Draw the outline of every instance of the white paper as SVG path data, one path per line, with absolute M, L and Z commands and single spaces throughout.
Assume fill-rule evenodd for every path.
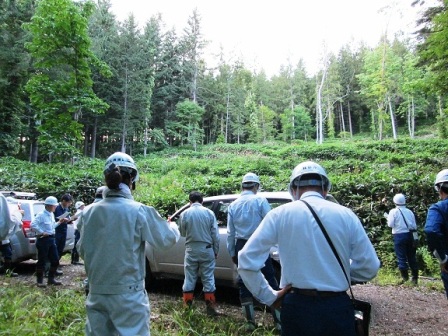
M 59 220 L 65 218 L 68 216 L 69 216 L 70 213 L 68 211 L 66 212 L 56 218 Z

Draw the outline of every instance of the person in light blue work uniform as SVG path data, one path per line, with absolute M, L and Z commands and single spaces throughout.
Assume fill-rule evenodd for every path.
M 398 266 L 402 279 L 403 283 L 409 280 L 408 270 L 411 269 L 412 276 L 411 283 L 418 284 L 418 266 L 416 256 L 416 249 L 414 245 L 414 239 L 411 230 L 417 230 L 417 227 L 414 214 L 410 209 L 406 208 L 406 197 L 401 193 L 394 196 L 393 201 L 396 206 L 396 208 L 390 210 L 389 214 L 387 216 L 387 223 L 392 229 L 395 253 L 397 257 Z
M 247 287 L 257 299 L 269 306 L 281 307 L 282 336 L 355 336 L 354 306 L 347 292 L 349 285 L 343 271 L 323 233 L 310 210 L 303 201 L 307 202 L 316 213 L 326 230 L 343 264 L 345 271 L 351 282 L 366 282 L 375 277 L 380 265 L 377 255 L 359 219 L 350 209 L 325 199 L 331 185 L 324 168 L 314 162 L 308 161 L 300 164 L 293 170 L 290 179 L 289 191 L 295 201 L 280 206 L 269 212 L 240 252 L 238 258 L 239 264 L 238 271 Z M 261 271 L 271 248 L 277 244 L 281 265 L 280 291 L 273 288 L 265 278 Z
M 62 223 L 63 223 L 68 219 L 62 218 L 57 222 L 55 221 L 54 212 L 58 204 L 56 197 L 50 196 L 44 200 L 45 209 L 34 217 L 31 223 L 31 227 L 36 233 L 37 238 L 36 243 L 37 254 L 38 260 L 36 264 L 37 287 L 46 287 L 43 283 L 44 268 L 47 261 L 49 261 L 50 265 L 48 276 L 48 285 L 61 285 L 61 282 L 55 280 L 56 271 L 59 264 L 59 258 L 55 238 L 55 228 Z
M 190 208 L 183 212 L 179 219 L 179 228 L 181 236 L 186 237 L 186 246 L 184 266 L 185 277 L 182 289 L 183 291 L 183 300 L 186 306 L 191 306 L 194 296 L 194 291 L 198 277 L 199 276 L 202 282 L 204 295 L 206 303 L 206 310 L 207 314 L 212 316 L 219 315 L 216 307 L 215 290 L 216 290 L 214 277 L 215 263 L 219 250 L 219 234 L 216 217 L 212 210 L 202 207 L 203 197 L 200 192 L 194 191 L 189 194 Z
M 87 321 L 85 331 L 86 335 L 136 335 L 143 336 L 150 335 L 150 308 L 149 301 L 145 288 L 145 241 L 161 251 L 175 245 L 180 236 L 177 225 L 168 223 L 153 207 L 134 201 L 131 191 L 140 177 L 133 158 L 124 153 L 116 152 L 106 160 L 104 175 L 107 188 L 103 193 L 103 200 L 85 207 L 77 225 L 81 230 L 78 251 L 84 262 L 89 284 L 89 293 L 86 300 Z
M 448 298 L 448 169 L 444 169 L 437 174 L 434 185 L 436 191 L 438 192 L 440 200 L 436 203 L 431 205 L 428 211 L 424 231 L 426 234 L 428 246 L 430 250 L 439 262 L 441 271 L 441 278 L 444 285 L 446 297 Z
M 271 209 L 271 207 L 267 199 L 256 194 L 260 187 L 260 178 L 255 174 L 250 172 L 243 177 L 241 185 L 242 189 L 241 195 L 229 205 L 228 210 L 227 233 L 227 249 L 234 263 L 238 266 L 238 253 L 244 246 L 253 233 L 257 228 L 262 220 Z M 253 296 L 239 276 L 238 280 L 240 301 L 242 306 L 243 313 L 248 323 L 247 328 L 252 329 L 256 328 Z M 278 289 L 278 283 L 275 277 L 275 272 L 269 254 L 265 259 L 262 271 L 272 288 Z M 281 329 L 278 311 L 272 310 L 275 325 L 277 329 Z

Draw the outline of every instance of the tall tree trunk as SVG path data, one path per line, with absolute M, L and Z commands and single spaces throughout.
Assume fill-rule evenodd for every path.
M 228 143 L 228 131 L 230 119 L 230 106 L 229 108 L 230 102 L 230 93 L 228 90 L 227 94 L 226 105 L 226 113 L 225 130 L 225 143 Z
M 342 100 L 340 103 L 341 125 L 341 130 L 344 134 L 344 138 L 345 136 L 346 131 L 345 127 L 345 123 L 344 114 L 342 103 Z
M 128 70 L 126 67 L 125 76 L 125 83 L 124 102 L 124 107 L 123 118 L 122 131 L 121 148 L 121 152 L 125 153 L 126 151 L 126 147 L 127 127 L 126 125 L 127 121 L 127 103 L 128 87 L 127 82 L 128 84 Z
M 388 104 L 390 116 L 392 129 L 393 137 L 394 141 L 395 140 L 397 139 L 396 122 L 395 114 L 393 109 L 391 99 L 389 95 L 388 98 Z
M 96 156 L 96 152 L 97 134 L 98 122 L 98 118 L 99 117 L 95 116 L 94 124 L 92 132 L 91 149 L 91 158 L 95 158 Z
M 323 143 L 323 123 L 322 102 L 322 91 L 325 80 L 326 75 L 328 66 L 327 65 L 325 61 L 325 65 L 324 67 L 320 84 L 317 91 L 317 116 L 316 120 L 317 126 L 317 137 L 316 141 L 319 145 Z
M 84 135 L 85 133 L 83 144 L 83 155 L 87 157 L 88 155 L 88 150 L 89 138 L 91 138 L 90 130 L 88 125 L 86 124 L 84 128 Z
M 351 108 L 350 101 L 348 101 L 347 110 L 348 108 L 348 117 L 349 125 L 350 137 L 353 138 L 352 120 L 351 115 Z

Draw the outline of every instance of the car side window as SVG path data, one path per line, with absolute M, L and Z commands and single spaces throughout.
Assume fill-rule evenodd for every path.
M 229 206 L 231 202 L 229 201 L 220 201 L 218 204 L 215 215 L 216 215 L 217 220 L 219 228 L 220 227 L 227 227 L 227 222 L 228 206 Z
M 270 204 L 272 209 L 273 209 L 279 206 L 290 202 L 289 200 L 281 199 L 268 199 L 268 201 Z

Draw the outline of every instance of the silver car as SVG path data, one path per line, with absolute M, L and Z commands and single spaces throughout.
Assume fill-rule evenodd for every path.
M 25 211 L 22 220 L 22 228 L 9 238 L 12 250 L 12 262 L 15 263 L 31 259 L 37 260 L 37 252 L 35 244 L 36 242 L 36 234 L 30 227 L 32 219 L 40 212 L 45 210 L 44 201 L 28 198 L 35 198 L 35 196 L 28 196 L 25 198 L 16 198 L 9 196 L 7 198 L 9 206 L 16 206 Z M 68 225 L 66 245 L 65 244 L 64 253 L 70 252 L 74 246 L 74 230 L 73 225 Z M 18 191 L 16 195 L 22 195 Z
M 217 260 L 216 259 L 215 278 L 216 284 L 224 286 L 237 287 L 236 281 L 237 277 L 237 269 L 230 256 L 227 250 L 227 209 L 230 203 L 234 201 L 241 194 L 232 194 L 208 197 L 204 197 L 203 206 L 207 207 L 215 213 L 218 223 L 220 239 L 220 248 Z M 156 250 L 146 243 L 146 256 L 147 260 L 146 271 L 146 282 L 149 287 L 151 280 L 163 278 L 178 279 L 184 279 L 185 238 L 181 237 L 179 241 L 170 250 L 160 251 Z M 287 192 L 260 192 L 257 194 L 266 198 L 273 208 L 292 201 L 291 195 Z M 169 220 L 176 222 L 182 212 L 189 208 L 189 204 L 186 204 L 172 215 Z M 271 251 L 271 256 L 274 260 L 274 268 L 280 269 L 278 258 L 277 251 L 274 247 Z

